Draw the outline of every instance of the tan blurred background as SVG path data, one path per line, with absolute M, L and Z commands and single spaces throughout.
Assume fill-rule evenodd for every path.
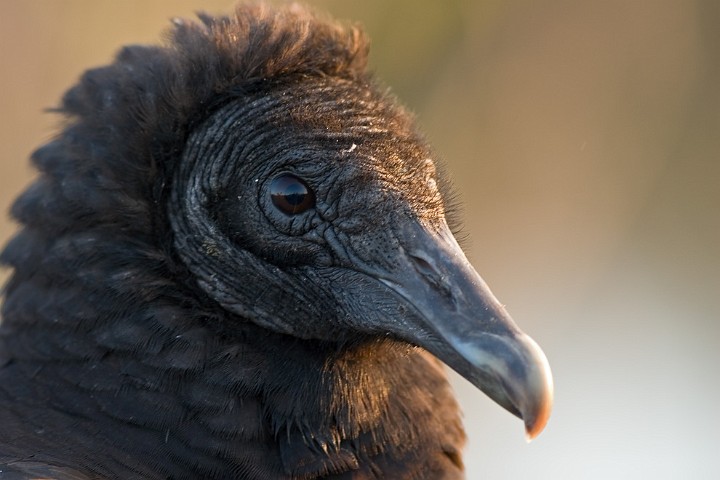
M 524 443 L 521 424 L 463 381 L 455 379 L 465 410 L 470 439 L 466 454 L 469 478 L 518 479 L 720 478 L 720 68 L 720 3 L 714 0 L 502 1 L 316 1 L 309 2 L 341 18 L 361 21 L 373 39 L 372 64 L 380 77 L 412 108 L 451 173 L 461 197 L 468 255 L 518 323 L 545 348 L 556 377 L 556 410 L 545 433 L 531 445 Z M 31 150 L 51 137 L 60 120 L 42 110 L 53 105 L 85 68 L 107 63 L 121 44 L 158 41 L 171 16 L 189 16 L 195 11 L 230 12 L 232 1 L 1 0 L 0 7 L 0 205 L 3 211 L 34 176 L 26 161 Z M 4 215 L 0 224 L 0 242 L 4 243 L 16 228 Z

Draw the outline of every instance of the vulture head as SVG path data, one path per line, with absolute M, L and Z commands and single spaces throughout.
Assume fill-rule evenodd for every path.
M 68 119 L 64 131 L 32 156 L 41 176 L 15 203 L 11 212 L 23 227 L 5 249 L 1 259 L 15 270 L 6 288 L 0 330 L 0 460 L 7 470 L 67 478 L 460 478 L 463 435 L 458 409 L 437 358 L 522 420 L 529 438 L 537 436 L 548 421 L 552 400 L 552 380 L 546 358 L 537 345 L 518 328 L 461 251 L 446 221 L 448 203 L 431 149 L 416 129 L 411 116 L 366 73 L 367 41 L 357 28 L 341 26 L 294 6 L 279 9 L 240 5 L 232 17 L 200 16 L 201 23 L 175 20 L 168 45 L 162 47 L 126 46 L 111 65 L 88 71 L 66 95 L 59 109 Z

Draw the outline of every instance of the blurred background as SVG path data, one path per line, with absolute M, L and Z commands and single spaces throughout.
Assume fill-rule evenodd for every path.
M 463 405 L 470 439 L 465 452 L 469 478 L 691 479 L 720 478 L 720 27 L 720 2 L 713 0 L 594 0 L 366 1 L 317 0 L 307 2 L 337 17 L 362 23 L 372 38 L 372 69 L 413 111 L 448 169 L 461 199 L 467 255 L 523 329 L 536 339 L 548 356 L 556 379 L 556 408 L 546 431 L 530 445 L 524 442 L 522 424 L 460 378 L 453 377 Z M 0 208 L 4 211 L 35 175 L 27 161 L 30 151 L 53 136 L 61 119 L 46 112 L 86 68 L 108 63 L 122 44 L 159 42 L 172 16 L 191 16 L 193 12 L 230 13 L 233 1 L 3 0 L 0 4 Z M 0 224 L 0 243 L 5 243 L 16 228 L 4 212 Z

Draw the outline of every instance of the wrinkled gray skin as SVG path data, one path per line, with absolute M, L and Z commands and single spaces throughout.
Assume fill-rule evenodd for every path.
M 174 192 L 178 210 L 173 217 L 177 248 L 203 288 L 224 306 L 268 329 L 297 337 L 328 340 L 351 339 L 359 334 L 386 335 L 423 347 L 480 388 L 503 407 L 524 420 L 529 437 L 537 435 L 547 421 L 552 397 L 551 379 L 545 356 L 532 340 L 521 332 L 467 260 L 446 224 L 444 203 L 430 150 L 413 130 L 406 113 L 368 88 L 349 82 L 320 80 L 297 93 L 291 85 L 274 97 L 257 96 L 227 105 L 191 137 Z M 304 179 L 318 197 L 314 208 L 296 215 L 283 214 L 271 202 L 268 183 L 283 172 Z M 257 282 L 267 286 L 259 298 L 252 285 Z M 241 119 L 256 117 L 250 129 Z M 280 249 L 284 251 L 281 265 L 276 260 Z M 307 96 L 318 99 L 308 104 Z

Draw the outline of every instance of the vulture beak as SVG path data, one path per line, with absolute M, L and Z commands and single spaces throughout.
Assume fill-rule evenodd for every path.
M 517 327 L 507 312 L 469 262 L 446 225 L 432 231 L 415 222 L 403 222 L 398 236 L 404 251 L 399 256 L 399 266 L 379 276 L 379 280 L 395 292 L 414 308 L 419 325 L 405 325 L 402 334 L 405 340 L 423 347 L 484 392 L 497 403 L 524 421 L 528 442 L 540 434 L 549 419 L 553 401 L 553 382 L 547 358 L 537 344 Z

